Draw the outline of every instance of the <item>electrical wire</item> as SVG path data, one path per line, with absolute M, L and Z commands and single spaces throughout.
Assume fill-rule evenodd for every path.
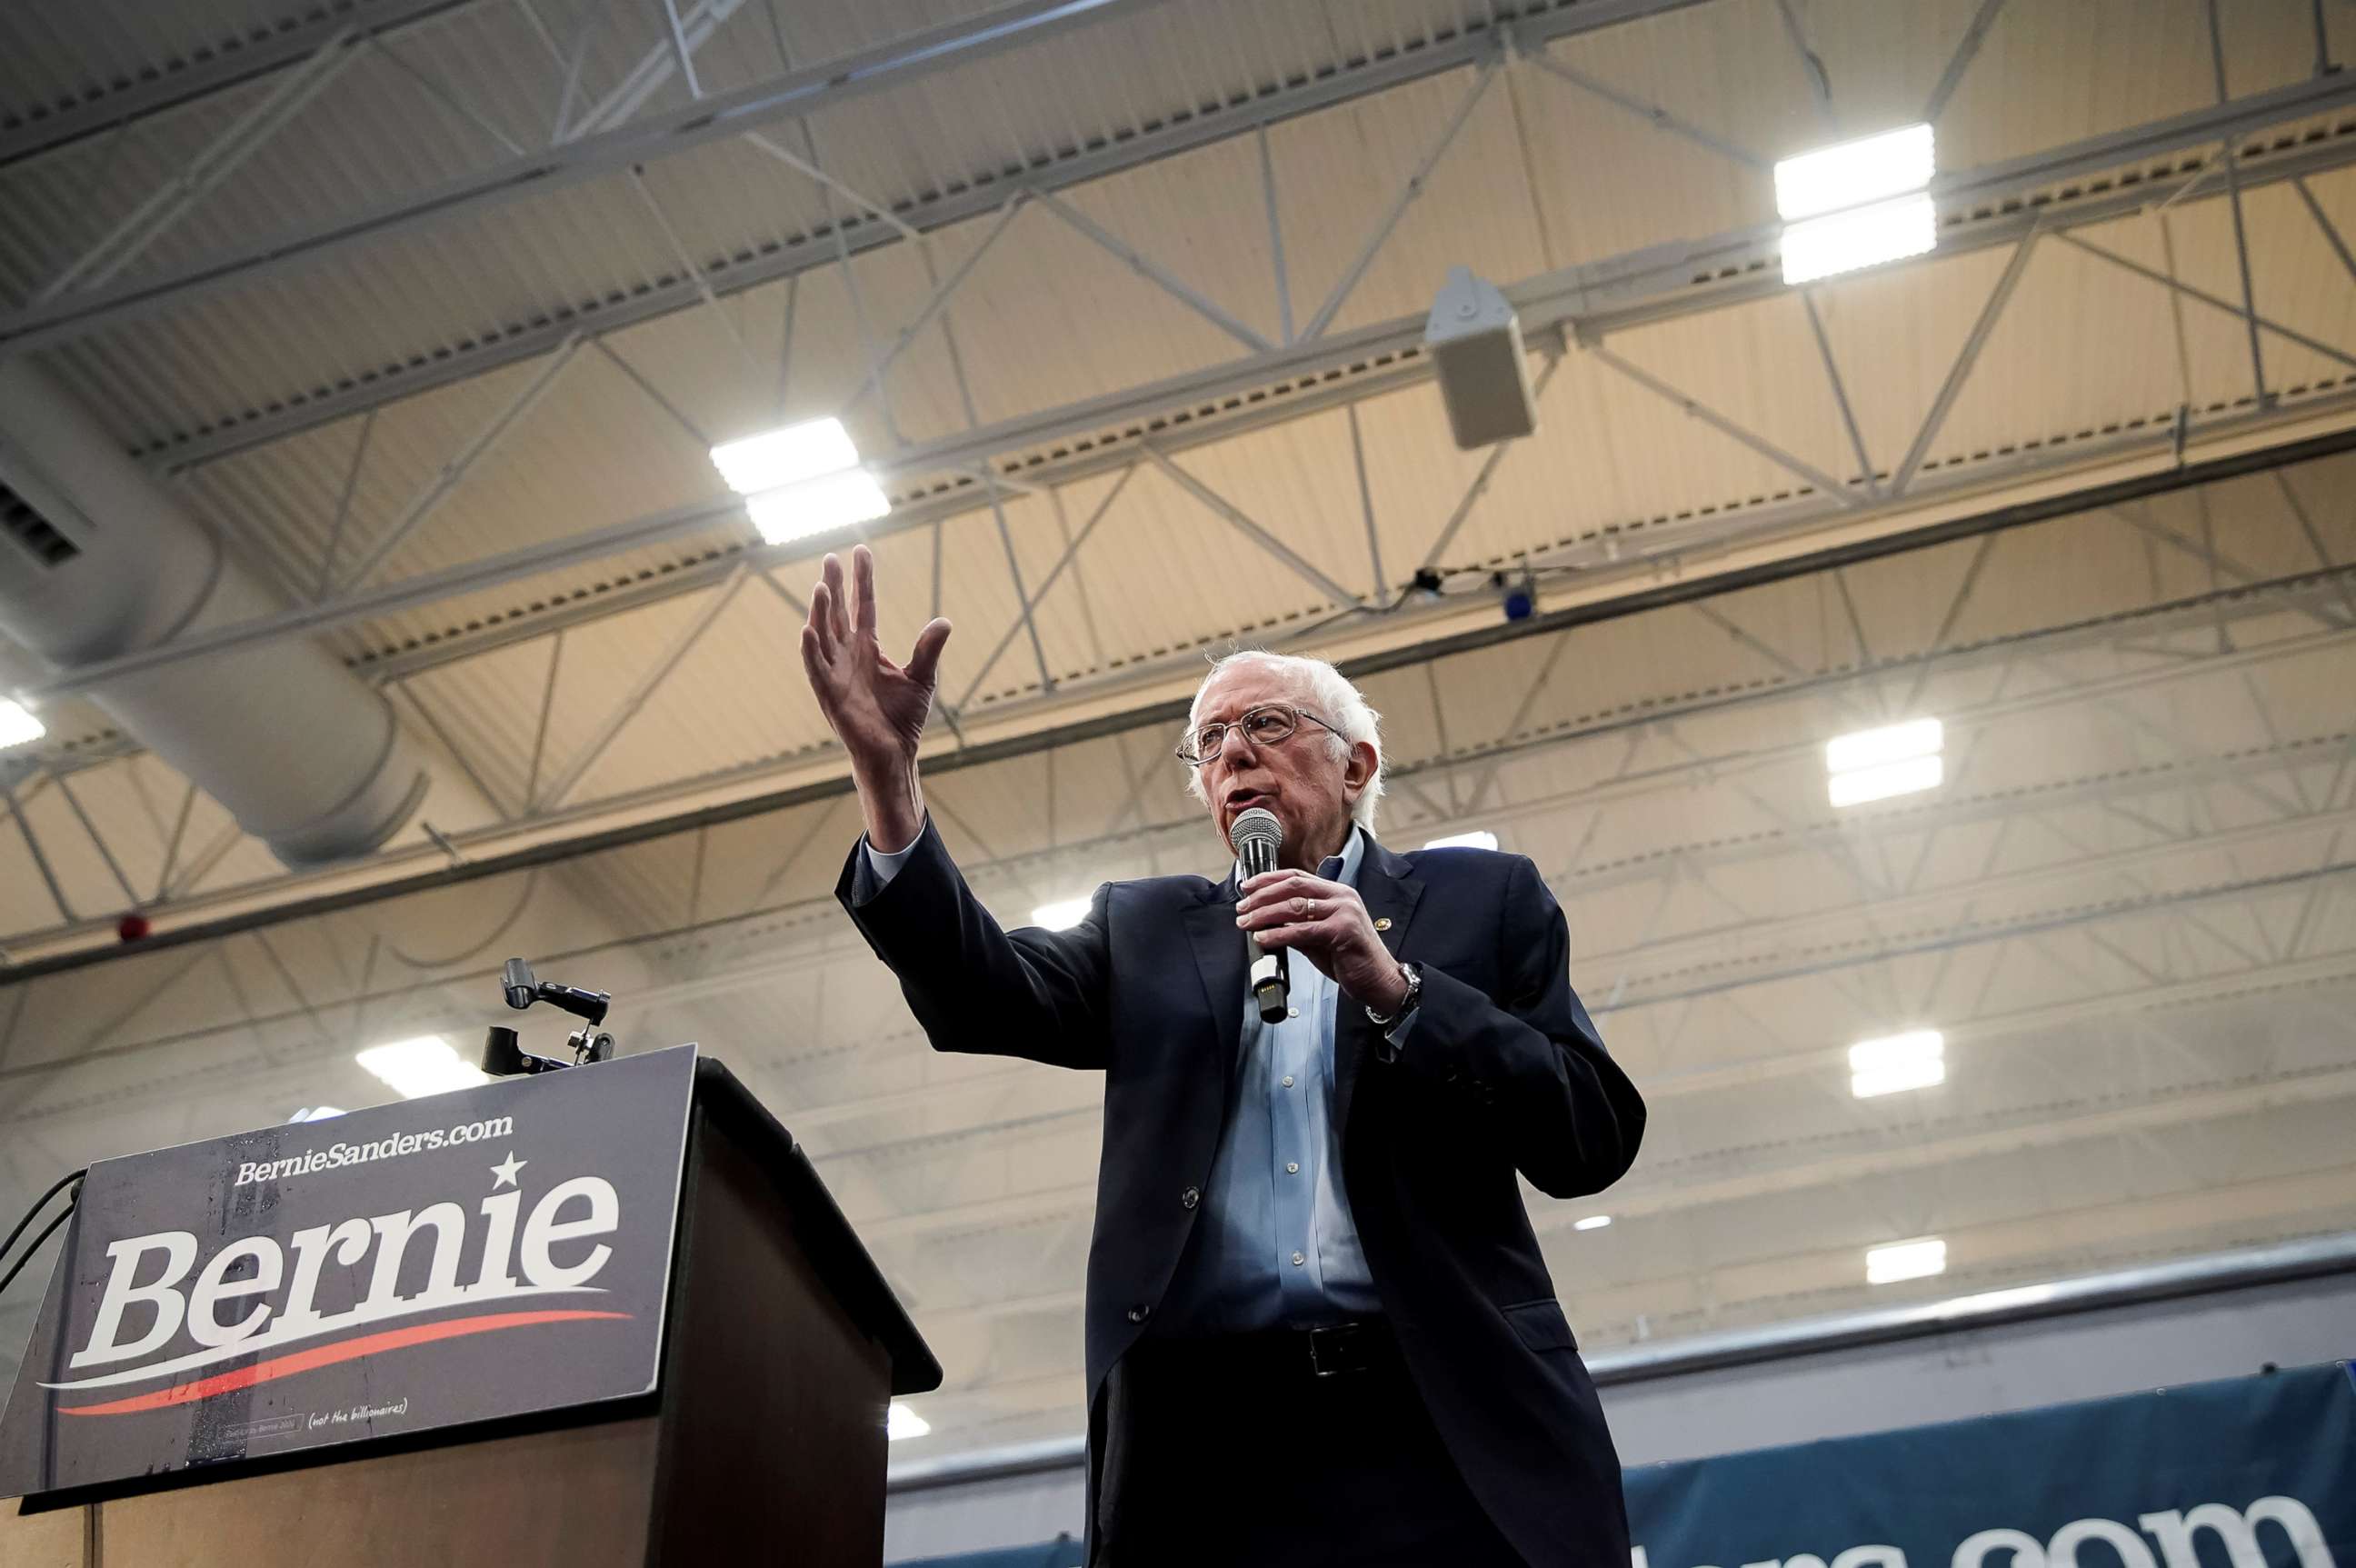
M 58 1194 L 70 1185 L 78 1184 L 88 1173 L 85 1167 L 71 1172 L 57 1180 L 22 1216 L 0 1245 L 0 1258 L 4 1258 L 37 1216 Z M 27 1248 L 0 1278 L 0 1292 L 4 1292 L 48 1238 L 73 1212 L 79 1198 L 78 1186 L 73 1198 L 33 1240 Z
M 70 1205 L 55 1217 L 4 1274 L 0 1274 L 0 1294 L 4 1294 L 10 1283 L 37 1252 L 48 1238 L 73 1214 L 75 1208 Z

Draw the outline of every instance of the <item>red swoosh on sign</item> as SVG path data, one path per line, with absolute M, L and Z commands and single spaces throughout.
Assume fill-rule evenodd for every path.
M 411 1326 L 316 1347 L 160 1391 L 97 1404 L 56 1407 L 59 1414 L 86 1416 L 130 1413 L 195 1402 L 324 1366 L 404 1347 L 509 1328 L 568 1321 L 628 1318 L 627 1313 L 573 1310 L 545 1310 L 480 1316 Z

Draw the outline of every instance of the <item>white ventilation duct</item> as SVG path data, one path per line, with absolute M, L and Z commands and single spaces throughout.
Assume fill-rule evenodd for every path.
M 249 621 L 286 607 L 242 568 L 168 489 L 145 473 L 57 381 L 19 358 L 0 360 L 0 480 L 15 496 L 0 499 L 0 630 L 61 672 L 220 625 Z M 290 868 L 361 854 L 386 842 L 414 812 L 429 784 L 387 700 L 317 643 L 284 640 L 111 680 L 87 695 L 125 731 L 217 800 Z

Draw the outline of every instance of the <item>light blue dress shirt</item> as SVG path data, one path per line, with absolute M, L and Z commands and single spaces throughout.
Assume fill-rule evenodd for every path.
M 1337 1008 L 1344 1000 L 1335 983 L 1304 959 L 1290 964 L 1291 1010 L 1286 1019 L 1269 1025 L 1248 1002 L 1243 1010 L 1240 1090 L 1222 1135 L 1185 1258 L 1157 1317 L 1157 1335 L 1195 1336 L 1319 1326 L 1381 1312 L 1343 1185 L 1339 1130 L 1333 1119 Z M 1369 836 L 1355 826 L 1343 854 L 1322 863 L 1320 876 L 1355 886 Z M 916 845 L 889 854 L 861 843 L 878 891 L 895 875 Z M 1404 1041 L 1416 1021 L 1412 1015 L 1390 1038 Z

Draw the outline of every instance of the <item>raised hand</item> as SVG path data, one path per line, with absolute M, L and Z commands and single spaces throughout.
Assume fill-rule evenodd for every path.
M 849 756 L 873 848 L 887 853 L 905 847 L 922 830 L 923 810 L 916 757 L 936 688 L 939 658 L 952 629 L 948 621 L 936 617 L 920 631 L 905 666 L 884 656 L 878 639 L 873 555 L 864 544 L 854 547 L 849 592 L 840 559 L 830 553 L 811 595 L 809 618 L 801 633 L 801 650 L 808 681 L 828 722 Z

